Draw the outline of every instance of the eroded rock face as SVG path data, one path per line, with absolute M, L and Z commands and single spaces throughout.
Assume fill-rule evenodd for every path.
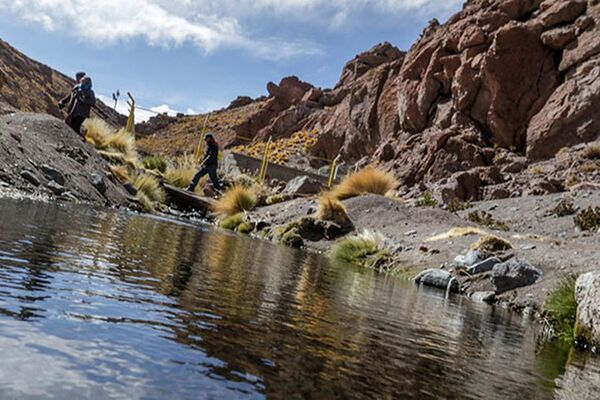
M 600 273 L 596 272 L 591 272 L 582 275 L 577 279 L 575 295 L 577 302 L 577 309 L 576 328 L 575 335 L 579 337 L 592 346 L 596 346 L 600 345 Z
M 271 82 L 268 86 L 269 98 L 244 106 L 248 111 L 232 129 L 238 135 L 262 140 L 288 136 L 299 130 L 316 130 L 318 137 L 309 154 L 331 160 L 339 154 L 348 165 L 378 161 L 382 167 L 393 171 L 406 187 L 418 185 L 439 189 L 447 199 L 471 200 L 506 197 L 521 193 L 517 188 L 518 178 L 529 164 L 550 159 L 564 146 L 572 146 L 597 139 L 600 133 L 600 5 L 597 1 L 575 0 L 469 0 L 459 12 L 442 25 L 434 19 L 406 54 L 385 42 L 357 56 L 345 65 L 338 84 L 332 89 L 318 89 L 294 77 L 285 78 L 277 85 Z

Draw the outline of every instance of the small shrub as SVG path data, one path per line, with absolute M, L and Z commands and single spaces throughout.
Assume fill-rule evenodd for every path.
M 510 230 L 507 224 L 503 222 L 495 220 L 491 214 L 487 212 L 483 211 L 475 211 L 468 214 L 468 219 L 470 221 L 489 228 L 494 229 L 505 231 Z
M 573 341 L 576 318 L 577 306 L 575 295 L 575 286 L 577 277 L 572 275 L 564 277 L 559 283 L 557 287 L 552 290 L 547 296 L 544 302 L 543 308 L 549 319 L 555 337 L 557 337 L 561 340 L 570 343 Z
M 421 199 L 416 202 L 416 206 L 419 207 L 435 207 L 438 203 L 436 199 L 428 192 L 424 192 L 423 195 L 422 199 Z
M 472 206 L 470 202 L 462 202 L 456 198 L 455 198 L 448 204 L 447 208 L 449 212 L 455 213 L 459 211 L 462 211 L 471 208 Z
M 379 269 L 390 257 L 390 251 L 382 246 L 383 238 L 381 235 L 367 231 L 355 236 L 345 238 L 339 241 L 329 250 L 328 255 L 329 259 L 335 264 L 349 264 L 361 267 Z
M 234 215 L 246 211 L 250 211 L 254 209 L 257 203 L 256 195 L 249 189 L 239 186 L 233 186 L 224 193 L 217 201 L 214 206 L 214 210 L 215 214 L 225 217 Z
M 367 168 L 346 176 L 338 185 L 334 187 L 331 193 L 333 197 L 342 200 L 371 193 L 373 194 L 386 195 L 398 186 L 398 182 L 392 174 L 373 168 Z
M 339 225 L 344 225 L 349 224 L 350 220 L 345 207 L 339 200 L 329 195 L 321 195 L 318 200 L 318 208 L 315 217 L 317 219 L 325 221 L 331 221 L 336 223 Z
M 548 211 L 547 215 L 554 215 L 558 217 L 562 217 L 572 215 L 576 212 L 572 199 L 565 197 L 559 201 L 555 207 Z
M 584 149 L 579 152 L 579 158 L 582 159 L 586 159 L 591 160 L 600 159 L 600 143 L 596 142 L 595 143 L 591 143 L 584 147 Z
M 590 207 L 579 212 L 574 218 L 575 223 L 581 230 L 586 231 L 594 231 L 600 228 L 600 207 Z
M 167 169 L 167 161 L 162 157 L 158 155 L 155 155 L 146 157 L 142 160 L 142 166 L 147 169 L 159 171 L 163 174 Z
M 471 246 L 471 249 L 480 251 L 484 253 L 493 253 L 507 251 L 512 249 L 512 245 L 506 240 L 502 238 L 493 235 L 489 235 L 481 238 Z

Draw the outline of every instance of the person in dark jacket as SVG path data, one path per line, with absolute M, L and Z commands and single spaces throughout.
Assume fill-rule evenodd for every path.
M 205 135 L 206 151 L 201 167 L 194 177 L 187 190 L 193 192 L 195 189 L 200 179 L 204 176 L 208 174 L 214 186 L 217 191 L 221 190 L 221 184 L 217 175 L 218 159 L 218 155 L 219 149 L 218 144 L 214 138 L 213 134 L 209 132 Z
M 59 108 L 62 104 L 63 109 L 66 105 L 67 111 L 67 116 L 64 121 L 74 130 L 81 135 L 81 126 L 85 119 L 89 118 L 91 112 L 91 108 L 96 105 L 96 100 L 94 92 L 92 89 L 92 81 L 90 77 L 84 75 L 80 81 L 73 89 L 70 95 L 59 103 Z
M 67 96 L 63 98 L 58 102 L 58 106 L 61 110 L 71 103 L 73 96 L 73 92 L 74 94 L 77 90 L 80 84 L 82 79 L 86 76 L 86 72 L 77 72 L 75 76 L 75 79 L 76 83 L 71 90 L 71 91 Z

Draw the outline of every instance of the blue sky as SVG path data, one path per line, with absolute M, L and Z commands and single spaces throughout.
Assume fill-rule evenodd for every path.
M 165 111 L 202 112 L 225 106 L 238 95 L 259 96 L 265 94 L 267 81 L 278 82 L 283 76 L 294 75 L 317 86 L 332 87 L 337 81 L 344 63 L 357 54 L 380 42 L 388 41 L 404 50 L 410 47 L 430 19 L 437 18 L 442 22 L 461 8 L 462 0 L 135 0 L 0 0 L 0 37 L 29 56 L 70 75 L 79 70 L 87 71 L 94 79 L 96 93 L 107 97 L 116 89 L 133 92 L 140 105 Z

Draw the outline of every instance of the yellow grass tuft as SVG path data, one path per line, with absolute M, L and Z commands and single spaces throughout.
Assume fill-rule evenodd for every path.
M 100 149 L 106 149 L 108 137 L 115 133 L 114 129 L 110 126 L 103 120 L 98 118 L 88 118 L 83 122 L 82 127 L 85 132 L 85 138 L 87 142 L 91 144 Z
M 466 236 L 473 235 L 480 235 L 485 236 L 489 234 L 482 229 L 470 227 L 454 227 L 448 231 L 448 232 L 431 237 L 425 240 L 425 242 L 431 242 L 444 240 L 453 238 Z
M 85 120 L 82 126 L 85 131 L 85 137 L 87 142 L 92 144 L 98 149 L 104 151 L 106 155 L 113 156 L 109 158 L 115 158 L 117 154 L 123 155 L 125 159 L 131 160 L 137 158 L 135 143 L 135 137 L 124 129 L 121 129 L 117 132 L 105 122 L 98 118 L 90 118 Z
M 130 176 L 129 169 L 125 166 L 121 165 L 117 166 L 113 165 L 109 165 L 109 169 L 113 175 L 114 176 L 122 183 L 127 183 L 132 181 L 131 174 Z
M 398 182 L 392 174 L 370 167 L 348 175 L 344 178 L 341 183 L 334 187 L 332 191 L 332 196 L 340 200 L 363 195 L 370 193 L 382 195 L 387 195 L 398 186 Z
M 166 198 L 166 194 L 164 190 L 161 186 L 157 178 L 151 175 L 145 174 L 136 177 L 133 182 L 134 185 L 138 191 L 138 194 L 144 195 L 150 202 L 154 202 L 163 203 Z
M 223 217 L 232 216 L 236 214 L 254 209 L 257 203 L 257 198 L 252 190 L 239 186 L 233 186 L 222 195 L 213 206 L 213 210 L 218 216 Z
M 341 201 L 329 195 L 326 194 L 319 197 L 318 202 L 318 208 L 314 218 L 325 221 L 331 221 L 336 223 L 340 225 L 344 225 L 349 224 L 350 220 L 345 207 L 341 202 Z
M 471 249 L 480 251 L 488 253 L 492 253 L 504 251 L 512 249 L 512 245 L 506 240 L 497 236 L 489 235 L 481 238 L 471 246 Z

